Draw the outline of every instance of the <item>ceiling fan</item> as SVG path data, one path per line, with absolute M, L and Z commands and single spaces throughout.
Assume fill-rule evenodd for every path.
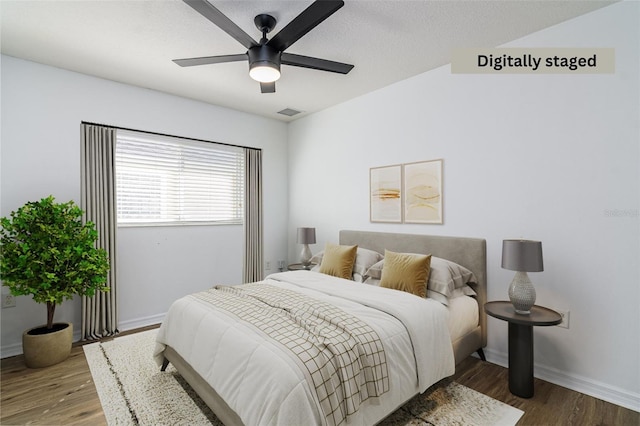
M 275 82 L 280 76 L 280 68 L 282 64 L 338 73 L 347 74 L 355 66 L 348 64 L 283 52 L 315 27 L 334 13 L 344 5 L 344 1 L 317 0 L 295 18 L 274 36 L 268 40 L 266 36 L 276 25 L 276 19 L 268 14 L 258 14 L 253 21 L 262 34 L 261 41 L 257 42 L 226 16 L 206 0 L 182 0 L 187 4 L 236 40 L 248 49 L 246 53 L 238 54 L 202 57 L 178 59 L 172 61 L 183 67 L 249 60 L 249 74 L 254 80 L 259 81 L 262 93 L 275 93 Z

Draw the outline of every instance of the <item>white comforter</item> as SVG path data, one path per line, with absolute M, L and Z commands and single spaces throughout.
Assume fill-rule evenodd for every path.
M 251 326 L 222 310 L 216 310 L 193 296 L 186 296 L 173 303 L 159 331 L 154 355 L 160 366 L 165 345 L 171 346 L 206 380 L 238 415 L 246 425 L 324 424 L 324 416 L 319 411 L 317 397 L 305 374 L 285 351 Z M 379 401 L 365 404 L 350 424 L 373 424 L 381 420 L 415 394 L 423 391 L 436 382 L 454 373 L 454 358 L 447 324 L 448 310 L 435 300 L 420 298 L 403 292 L 353 282 L 310 271 L 292 271 L 270 275 L 265 279 L 266 283 L 301 292 L 331 303 L 367 322 L 378 334 L 384 345 L 390 375 L 390 391 L 382 396 Z

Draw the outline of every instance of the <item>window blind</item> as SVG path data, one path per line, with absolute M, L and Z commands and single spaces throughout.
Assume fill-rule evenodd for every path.
M 119 225 L 236 224 L 243 224 L 244 156 L 242 148 L 157 135 L 118 130 L 117 134 L 115 160 L 116 172 L 117 216 Z

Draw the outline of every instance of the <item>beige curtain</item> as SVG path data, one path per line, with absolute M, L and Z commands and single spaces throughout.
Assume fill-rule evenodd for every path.
M 117 227 L 115 183 L 115 152 L 116 130 L 112 128 L 82 123 L 81 128 L 81 170 L 82 174 L 81 185 L 82 192 L 81 207 L 85 213 L 85 220 L 94 222 L 98 233 L 97 247 L 107 250 L 110 263 L 110 268 L 106 283 L 111 289 L 107 292 L 98 292 L 92 297 L 82 297 L 82 339 L 95 339 L 112 335 L 118 332 L 116 269 L 116 231 Z
M 263 213 L 262 190 L 262 154 L 261 150 L 245 148 L 245 166 L 244 223 L 244 235 L 245 241 L 244 248 L 243 271 L 243 280 L 245 283 L 258 281 L 263 279 Z

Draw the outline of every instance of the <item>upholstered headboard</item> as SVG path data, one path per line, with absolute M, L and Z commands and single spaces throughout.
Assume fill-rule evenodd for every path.
M 487 338 L 486 324 L 487 318 L 483 308 L 487 300 L 486 259 L 486 240 L 477 238 L 440 236 L 363 231 L 341 230 L 339 234 L 339 243 L 345 245 L 355 245 L 382 253 L 386 249 L 397 252 L 428 254 L 455 262 L 465 267 L 473 272 L 478 282 L 472 285 L 477 294 L 477 299 L 479 306 L 480 319 L 479 320 L 482 331 L 482 347 L 486 346 Z

